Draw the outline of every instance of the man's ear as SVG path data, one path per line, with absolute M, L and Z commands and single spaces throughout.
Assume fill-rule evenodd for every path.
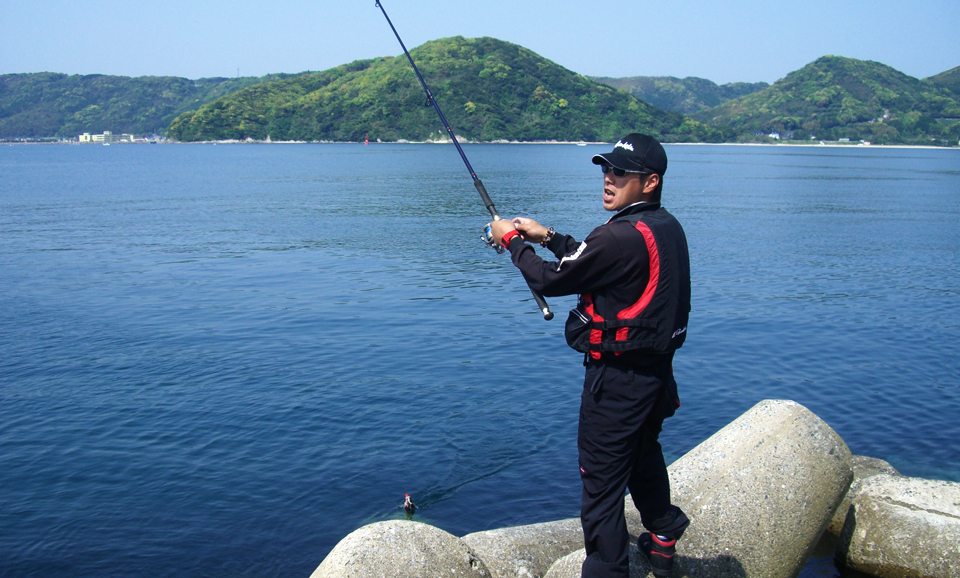
M 654 192 L 660 183 L 660 175 L 655 173 L 647 176 L 647 178 L 644 184 L 643 193 L 644 195 L 648 195 Z

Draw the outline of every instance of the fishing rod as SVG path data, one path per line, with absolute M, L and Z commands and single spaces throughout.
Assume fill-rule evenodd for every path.
M 443 114 L 437 102 L 422 76 L 410 54 L 381 4 L 380 0 L 376 0 L 376 7 L 380 8 L 389 25 L 394 33 L 414 71 L 429 104 L 433 106 L 471 176 L 481 199 L 494 221 L 502 220 L 497 211 L 482 182 L 477 176 L 458 141 L 452 129 Z M 530 290 L 545 320 L 551 320 L 554 316 L 542 295 L 531 287 Z M 487 227 L 482 238 L 486 244 L 496 249 L 498 253 L 503 253 L 503 248 L 495 244 L 489 227 Z

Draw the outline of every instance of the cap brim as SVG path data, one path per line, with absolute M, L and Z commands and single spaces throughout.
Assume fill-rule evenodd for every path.
M 592 161 L 594 165 L 608 164 L 616 168 L 631 171 L 643 171 L 648 168 L 636 162 L 617 151 L 610 152 L 612 153 L 597 154 L 593 156 Z

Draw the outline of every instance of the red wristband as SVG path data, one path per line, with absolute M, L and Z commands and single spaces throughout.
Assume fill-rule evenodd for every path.
M 509 249 L 509 246 L 513 238 L 519 236 L 520 234 L 518 230 L 514 229 L 509 231 L 502 236 L 501 241 L 501 246 L 505 248 L 505 249 Z

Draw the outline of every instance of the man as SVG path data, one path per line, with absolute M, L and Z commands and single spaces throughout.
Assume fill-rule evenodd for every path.
M 595 155 L 591 161 L 603 169 L 603 208 L 616 213 L 607 223 L 595 229 L 581 243 L 527 218 L 490 222 L 492 238 L 508 250 L 530 287 L 548 297 L 579 293 L 578 307 L 571 312 L 564 331 L 569 346 L 584 353 L 585 377 L 578 428 L 578 451 L 583 487 L 581 517 L 587 557 L 582 568 L 582 577 L 628 577 L 628 535 L 624 514 L 624 492 L 628 488 L 646 529 L 638 544 L 657 576 L 668 576 L 672 567 L 676 541 L 690 523 L 684 513 L 670 502 L 669 479 L 658 438 L 662 424 L 679 406 L 672 366 L 673 352 L 683 344 L 690 307 L 689 259 L 685 235 L 678 221 L 659 205 L 667 158 L 662 145 L 650 136 L 632 133 L 621 139 L 610 153 Z M 559 261 L 544 262 L 526 242 L 538 242 L 553 252 Z

